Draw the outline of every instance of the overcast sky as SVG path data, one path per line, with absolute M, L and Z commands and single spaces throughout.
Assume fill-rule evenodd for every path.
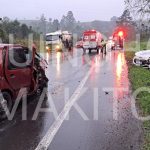
M 122 13 L 124 9 L 124 0 L 0 0 L 0 7 L 1 5 L 0 12 L 0 17 L 4 17 L 5 16 L 15 19 L 15 18 L 22 19 L 26 18 L 27 19 L 34 19 L 42 15 L 43 13 L 48 18 L 56 18 L 61 19 L 62 15 L 66 14 L 69 10 L 72 10 L 76 19 L 82 21 L 103 20 L 109 20 L 113 16 L 120 16 Z

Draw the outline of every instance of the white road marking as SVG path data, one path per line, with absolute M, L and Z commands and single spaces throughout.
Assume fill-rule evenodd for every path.
M 62 124 L 67 117 L 70 111 L 74 104 L 78 99 L 80 96 L 80 94 L 84 86 L 90 75 L 93 70 L 94 66 L 93 65 L 89 71 L 88 71 L 86 75 L 83 79 L 80 84 L 77 88 L 76 90 L 71 97 L 65 106 L 62 112 L 61 112 L 56 120 L 49 129 L 48 131 L 41 141 L 38 145 L 36 149 L 34 150 L 47 150 L 53 140 L 53 139 L 57 133 Z

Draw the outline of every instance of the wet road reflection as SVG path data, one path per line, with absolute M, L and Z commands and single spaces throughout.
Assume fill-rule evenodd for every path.
M 54 150 L 62 149 L 67 150 L 87 149 L 91 150 L 98 150 L 102 149 L 106 150 L 108 149 L 115 150 L 119 149 L 124 150 L 130 150 L 130 145 L 135 144 L 134 146 L 136 150 L 139 150 L 138 145 L 138 137 L 140 133 L 138 124 L 131 114 L 130 106 L 129 89 L 128 70 L 125 58 L 124 52 L 120 50 L 121 51 L 113 51 L 105 55 L 93 53 L 89 55 L 89 54 L 81 55 L 80 63 L 82 63 L 83 68 L 79 68 L 80 72 L 86 68 L 86 73 L 90 68 L 94 68 L 91 72 L 90 76 L 85 86 L 88 90 L 78 101 L 78 105 L 82 108 L 83 112 L 91 119 L 89 121 L 85 121 L 75 109 L 72 109 L 70 113 L 70 117 L 69 121 L 65 121 L 57 134 L 49 148 L 49 150 L 53 149 Z M 97 95 L 98 102 L 96 106 L 98 107 L 99 117 L 98 121 L 93 121 L 93 94 Z M 114 90 L 110 92 L 103 91 L 103 88 L 111 88 Z M 94 89 L 98 89 L 98 93 L 93 93 Z M 113 107 L 115 100 L 117 107 Z
M 57 62 L 56 67 L 57 65 L 57 75 L 58 79 L 60 77 L 61 65 L 61 61 L 62 63 L 64 58 L 61 52 L 57 52 L 56 56 Z
M 115 61 L 113 68 L 114 76 L 114 88 L 116 88 L 119 90 L 115 90 L 117 91 L 113 94 L 115 95 L 117 99 L 120 99 L 124 97 L 124 95 L 128 94 L 129 92 L 129 85 L 128 74 L 128 70 L 125 58 L 125 56 L 124 52 L 120 51 L 119 51 L 112 53 L 112 61 Z

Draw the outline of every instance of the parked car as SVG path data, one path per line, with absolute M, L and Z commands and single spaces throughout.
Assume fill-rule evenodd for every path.
M 40 85 L 40 81 L 41 79 L 44 84 L 45 77 L 39 67 L 37 63 L 38 61 L 36 57 L 36 51 L 33 47 L 32 51 L 27 48 L 20 45 L 18 45 L 0 44 L 0 88 L 1 92 L 0 107 L 0 119 L 2 119 L 6 118 L 6 111 L 4 107 L 7 107 L 10 112 L 11 110 L 20 90 L 20 89 L 25 88 L 27 89 L 27 93 L 29 96 L 34 94 L 38 92 L 41 87 L 42 86 L 46 86 L 46 84 Z

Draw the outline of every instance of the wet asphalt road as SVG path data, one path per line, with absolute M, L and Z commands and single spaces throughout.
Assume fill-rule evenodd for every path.
M 49 81 L 48 93 L 49 93 L 48 99 L 44 101 L 42 107 L 45 108 L 51 108 L 50 97 L 59 115 L 61 113 L 66 103 L 77 88 L 81 83 L 87 72 L 92 69 L 84 86 L 86 89 L 85 93 L 78 98 L 76 102 L 80 108 L 80 111 L 73 106 L 70 111 L 68 120 L 63 121 L 58 131 L 52 140 L 49 146 L 48 150 L 140 150 L 140 145 L 142 141 L 142 136 L 141 123 L 133 117 L 131 110 L 130 90 L 128 76 L 128 69 L 123 51 L 109 52 L 106 56 L 101 54 L 92 53 L 83 55 L 81 49 L 75 50 L 72 52 L 45 54 L 45 58 L 49 62 L 49 66 L 47 70 L 47 74 Z M 0 124 L 0 150 L 34 150 L 38 145 L 49 129 L 55 121 L 54 114 L 52 113 L 40 113 L 36 121 L 31 121 L 38 102 L 39 97 L 29 98 L 28 111 L 28 118 L 26 121 L 22 121 L 21 109 L 20 107 L 13 121 L 5 121 Z M 95 107 L 98 115 L 95 121 L 94 111 L 95 97 L 98 100 Z M 65 93 L 66 89 L 69 90 L 69 94 L 68 99 L 65 99 Z M 113 109 L 117 101 L 117 109 Z M 121 89 L 125 89 L 125 91 Z

